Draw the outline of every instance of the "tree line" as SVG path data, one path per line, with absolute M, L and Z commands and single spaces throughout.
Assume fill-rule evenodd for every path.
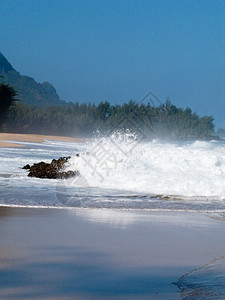
M 103 134 L 107 134 L 116 130 L 128 130 L 140 134 L 145 138 L 156 138 L 180 140 L 193 139 L 209 139 L 214 133 L 213 116 L 206 116 L 200 117 L 189 108 L 184 109 L 178 108 L 169 101 L 156 107 L 151 105 L 150 103 L 140 104 L 134 101 L 130 101 L 120 105 L 112 105 L 108 102 L 102 102 L 97 105 L 89 103 L 85 104 L 81 104 L 77 102 L 62 106 L 56 106 L 38 107 L 25 104 L 15 101 L 16 94 L 11 90 L 11 99 L 13 99 L 5 109 L 2 109 L 4 100 L 1 90 L 3 84 L 0 84 L 0 107 L 1 111 L 0 118 L 0 130 L 5 132 L 24 133 L 33 133 L 62 135 L 91 137 L 93 133 L 98 131 Z M 7 86 L 9 90 L 12 88 Z

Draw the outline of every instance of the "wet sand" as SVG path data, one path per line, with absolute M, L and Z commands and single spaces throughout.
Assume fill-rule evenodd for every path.
M 23 145 L 20 145 L 16 143 L 13 143 L 13 141 L 32 142 L 41 143 L 45 141 L 46 140 L 51 140 L 69 142 L 77 142 L 82 140 L 79 138 L 68 137 L 62 136 L 43 135 L 35 134 L 24 134 L 4 133 L 0 133 L 0 147 L 23 147 Z
M 0 207 L 0 299 L 148 299 L 173 300 L 180 299 L 180 291 L 176 285 L 170 284 L 176 281 L 184 274 L 224 254 L 224 231 L 225 223 L 199 213 L 163 212 L 151 212 L 86 209 L 57 209 L 23 208 Z

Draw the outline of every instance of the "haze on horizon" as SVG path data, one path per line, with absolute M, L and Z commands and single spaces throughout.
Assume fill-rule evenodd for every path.
M 53 84 L 62 100 L 99 103 L 106 100 L 112 103 L 122 103 L 131 100 L 139 100 L 149 91 L 153 91 L 163 102 L 168 96 L 172 103 L 180 107 L 190 107 L 200 115 L 214 115 L 216 126 L 225 128 L 225 62 L 224 58 L 225 48 L 225 2 L 221 0 L 185 0 L 181 1 L 173 0 L 135 0 L 125 1 L 82 0 L 77 1 L 49 0 L 30 1 L 20 0 L 0 0 L 1 8 L 0 29 L 4 28 L 0 33 L 1 45 L 0 50 L 7 58 L 16 70 L 22 74 L 34 77 L 39 82 L 48 81 Z

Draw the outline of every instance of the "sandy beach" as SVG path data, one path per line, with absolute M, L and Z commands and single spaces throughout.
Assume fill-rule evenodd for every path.
M 31 142 L 36 143 L 41 143 L 45 141 L 46 140 L 51 140 L 69 142 L 76 142 L 82 140 L 79 138 L 68 137 L 62 136 L 42 135 L 38 134 L 25 134 L 5 133 L 0 133 L 0 147 L 23 147 L 23 145 L 20 145 L 16 143 L 13 143 L 13 141 Z
M 0 299 L 7 299 L 150 299 L 171 300 L 182 299 L 179 288 L 171 282 L 177 281 L 182 275 L 191 271 L 224 254 L 224 222 L 212 219 L 204 214 L 171 212 L 163 213 L 112 210 L 62 209 L 20 208 L 0 207 Z

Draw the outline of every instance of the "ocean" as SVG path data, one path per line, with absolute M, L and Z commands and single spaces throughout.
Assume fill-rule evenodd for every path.
M 159 140 L 148 141 L 140 140 L 135 136 L 129 133 L 116 133 L 108 137 L 91 139 L 76 143 L 49 141 L 42 143 L 17 142 L 25 148 L 0 148 L 0 193 L 1 205 L 22 206 L 32 206 L 98 208 L 129 209 L 187 211 L 205 212 L 225 218 L 225 142 L 221 141 L 164 142 Z M 42 161 L 49 162 L 62 156 L 72 156 L 66 166 L 66 170 L 78 170 L 81 176 L 67 180 L 60 180 L 40 179 L 27 177 L 27 171 L 22 169 L 23 165 L 36 163 Z

